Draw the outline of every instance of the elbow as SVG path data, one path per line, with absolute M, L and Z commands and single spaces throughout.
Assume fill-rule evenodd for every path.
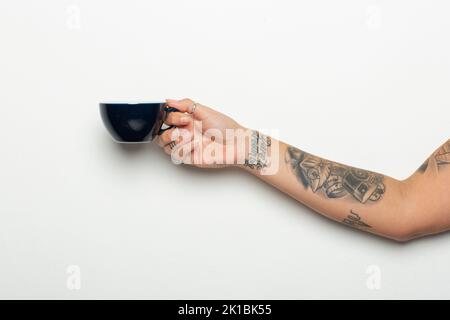
M 426 235 L 430 233 L 428 226 L 422 223 L 417 223 L 414 219 L 414 214 L 410 212 L 406 212 L 401 220 L 404 220 L 398 223 L 398 225 L 387 233 L 386 236 L 391 239 L 397 242 L 401 243 L 405 243 L 421 237 Z
M 419 215 L 419 209 L 414 192 L 412 192 L 410 184 L 406 181 L 401 181 L 398 185 L 398 199 L 392 209 L 387 212 L 387 216 L 391 222 L 387 224 L 384 235 L 388 238 L 399 243 L 405 243 L 420 237 L 426 227 L 422 221 L 418 221 L 417 218 Z
M 415 239 L 420 236 L 411 230 L 399 228 L 400 229 L 391 232 L 387 235 L 390 239 L 396 242 L 401 243 L 405 243 Z
M 394 232 L 390 238 L 395 241 L 401 243 L 405 243 L 425 236 L 430 235 L 441 232 L 442 231 L 430 231 L 430 229 L 424 226 L 414 227 L 410 226 L 412 227 L 405 228 L 404 230 L 401 230 Z
M 383 230 L 379 230 L 380 232 L 379 234 L 393 241 L 400 243 L 405 243 L 411 241 L 417 237 L 417 233 L 412 223 L 410 223 L 406 217 L 406 214 L 402 213 L 400 217 L 400 211 L 397 211 L 396 214 L 397 216 L 395 220 L 393 219 L 391 224 L 383 228 Z
M 432 210 L 426 210 L 425 208 L 429 207 L 423 197 L 418 196 L 418 192 L 414 191 L 410 184 L 403 182 L 401 186 L 401 197 L 399 203 L 395 212 L 392 212 L 393 222 L 386 236 L 397 242 L 404 243 L 409 242 L 420 237 L 438 232 L 443 230 L 442 222 L 434 215 Z

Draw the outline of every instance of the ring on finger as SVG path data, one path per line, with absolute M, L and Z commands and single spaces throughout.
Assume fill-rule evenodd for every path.
M 170 149 L 173 150 L 177 144 L 176 145 L 176 141 L 172 141 L 168 143 L 165 145 L 166 146 L 164 147 L 169 146 Z
M 188 113 L 193 114 L 195 113 L 193 112 L 195 112 L 197 107 L 197 103 L 195 102 L 194 101 L 191 107 L 191 111 Z

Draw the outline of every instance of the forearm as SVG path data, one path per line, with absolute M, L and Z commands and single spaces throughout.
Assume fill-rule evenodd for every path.
M 241 126 L 234 120 L 212 109 L 187 99 L 178 101 L 167 100 L 168 105 L 181 111 L 171 113 L 166 120 L 166 124 L 178 127 L 165 131 L 157 141 L 173 159 L 204 168 L 214 168 L 231 166 L 238 166 L 277 188 L 318 212 L 334 220 L 359 229 L 397 240 L 408 240 L 419 236 L 441 232 L 450 229 L 450 139 L 437 149 L 417 171 L 408 179 L 401 181 L 376 173 L 344 165 L 318 157 Z M 183 139 L 175 141 L 173 134 L 181 129 L 188 133 L 187 139 L 196 143 L 183 143 Z M 187 117 L 194 121 L 181 121 Z
M 316 211 L 334 220 L 362 230 L 398 240 L 402 240 L 409 236 L 410 230 L 404 219 L 408 211 L 405 205 L 405 183 L 386 176 L 336 163 L 307 153 L 271 138 L 271 145 L 268 149 L 268 156 L 272 162 L 278 162 L 278 169 L 268 174 L 264 173 L 264 168 L 253 166 L 246 163 L 240 167 L 275 187 Z

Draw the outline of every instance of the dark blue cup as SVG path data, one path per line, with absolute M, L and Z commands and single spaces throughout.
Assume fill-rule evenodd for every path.
M 156 136 L 173 127 L 172 125 L 164 129 L 161 128 L 169 112 L 179 111 L 177 109 L 168 107 L 165 102 L 141 102 L 137 103 L 127 102 L 104 102 L 100 104 L 100 111 L 103 122 L 105 126 L 115 141 L 121 143 L 143 143 L 152 141 Z

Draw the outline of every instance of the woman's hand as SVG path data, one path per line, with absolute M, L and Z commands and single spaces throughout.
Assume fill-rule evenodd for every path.
M 229 117 L 199 103 L 195 103 L 190 99 L 174 100 L 168 99 L 166 102 L 168 106 L 178 109 L 181 112 L 172 112 L 168 114 L 165 124 L 177 126 L 175 128 L 169 129 L 159 136 L 157 141 L 158 145 L 162 147 L 166 153 L 172 156 L 172 160 L 204 168 L 213 168 L 229 166 L 235 164 L 238 158 L 237 145 L 240 140 L 236 138 L 236 135 L 244 135 L 248 130 Z

